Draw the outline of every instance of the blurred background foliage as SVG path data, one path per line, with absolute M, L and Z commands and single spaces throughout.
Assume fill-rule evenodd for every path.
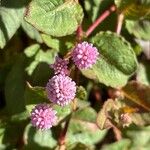
M 73 150 L 149 150 L 150 146 L 150 49 L 150 0 L 98 0 L 65 0 L 1 0 L 0 3 L 0 150 L 12 150 L 17 149 L 38 150 L 59 149 L 59 137 L 66 121 L 71 116 L 71 118 L 66 137 L 66 150 Z M 54 106 L 58 113 L 59 121 L 57 125 L 48 131 L 39 131 L 32 127 L 30 123 L 30 111 L 36 104 L 45 102 L 49 103 L 44 88 L 48 80 L 53 75 L 53 71 L 49 68 L 49 64 L 53 64 L 56 55 L 63 56 L 71 50 L 76 43 L 76 31 L 78 26 L 82 23 L 83 30 L 86 31 L 93 22 L 106 10 L 113 5 L 117 7 L 116 11 L 112 12 L 92 33 L 88 38 L 85 35 L 84 40 L 91 41 L 99 50 L 101 56 L 96 65 L 90 69 L 86 70 L 81 70 L 78 85 L 76 97 L 78 110 L 71 115 L 72 109 L 71 105 L 63 107 Z M 121 35 L 114 34 L 116 27 L 118 14 L 124 14 L 124 20 Z M 70 64 L 73 79 L 76 80 L 75 68 Z

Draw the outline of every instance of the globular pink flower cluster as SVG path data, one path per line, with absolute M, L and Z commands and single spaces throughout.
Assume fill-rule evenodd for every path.
M 48 99 L 53 103 L 62 106 L 64 106 L 68 104 L 75 98 L 76 90 L 76 83 L 67 75 L 69 75 L 68 66 L 67 66 L 69 62 L 58 57 L 56 57 L 55 62 L 54 64 L 50 65 L 50 67 L 54 69 L 55 76 L 54 76 L 50 79 L 49 80 L 46 86 L 46 90 Z M 77 44 L 72 53 L 72 58 L 75 64 L 79 69 L 83 69 L 91 67 L 92 65 L 96 63 L 97 58 L 99 54 L 97 48 L 92 46 L 94 45 L 86 42 L 85 42 Z M 51 128 L 55 124 L 57 120 L 56 111 L 51 108 L 48 104 L 40 104 L 36 106 L 35 107 L 31 113 L 31 121 L 32 125 L 38 128 L 43 130 Z
M 56 104 L 61 105 L 59 106 L 64 106 L 68 104 L 74 99 L 76 91 L 76 85 L 74 81 L 72 81 L 72 79 L 70 77 L 59 74 L 60 75 L 56 75 L 50 79 L 48 83 L 47 82 L 46 90 L 49 100 Z
M 54 69 L 55 75 L 61 74 L 64 75 L 68 75 L 69 73 L 68 67 L 67 64 L 68 66 L 68 61 L 62 59 L 57 56 L 55 60 L 55 63 L 49 66 L 53 69 Z
M 87 42 L 83 42 L 78 44 L 77 45 L 74 49 L 72 54 L 72 58 L 76 66 L 80 69 L 86 69 L 92 67 L 93 64 L 95 64 L 99 54 L 97 48 L 93 46 L 93 44 Z
M 31 116 L 31 121 L 32 125 L 38 128 L 38 129 L 45 130 L 50 128 L 54 125 L 56 124 L 57 120 L 56 111 L 51 108 L 48 104 L 38 104 L 38 106 L 37 104 L 33 110 L 32 109 Z

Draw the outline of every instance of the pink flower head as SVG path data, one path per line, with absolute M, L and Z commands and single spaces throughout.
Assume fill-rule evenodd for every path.
M 70 77 L 59 74 L 60 75 L 56 75 L 51 78 L 47 84 L 46 88 L 47 96 L 48 94 L 48 99 L 54 103 L 60 105 L 60 106 L 64 106 L 71 102 L 74 99 L 76 91 L 76 85 L 74 81 L 72 81 L 72 79 Z
M 38 106 L 37 104 L 33 110 L 32 109 L 31 116 L 31 122 L 33 126 L 39 128 L 37 129 L 45 130 L 50 128 L 54 125 L 55 125 L 57 120 L 56 111 L 51 108 L 48 104 L 38 104 Z
M 92 44 L 87 42 L 83 42 L 78 44 L 77 45 L 74 49 L 72 54 L 72 58 L 74 62 L 77 66 L 80 69 L 84 69 L 89 68 L 94 64 L 96 63 L 97 58 L 99 54 L 97 48 L 92 46 L 94 45 Z
M 56 55 L 55 62 L 55 63 L 49 66 L 54 69 L 55 75 L 61 74 L 64 75 L 68 75 L 69 73 L 68 68 L 67 64 L 68 66 L 68 61 L 62 59 L 57 56 Z

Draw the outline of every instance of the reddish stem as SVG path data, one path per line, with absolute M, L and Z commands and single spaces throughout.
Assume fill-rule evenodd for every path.
M 122 135 L 121 132 L 117 127 L 113 126 L 113 130 L 115 135 L 116 140 L 118 141 L 122 139 Z
M 123 25 L 124 15 L 123 14 L 119 14 L 118 17 L 117 25 L 116 29 L 116 33 L 119 34 L 121 33 L 122 23 Z
M 65 150 L 65 140 L 68 128 L 71 118 L 72 115 L 71 114 L 65 124 L 65 127 L 64 128 L 60 134 L 59 141 L 58 141 L 60 146 L 59 149 L 60 150 L 62 150 L 64 148 Z
M 105 12 L 101 15 L 99 17 L 88 29 L 86 32 L 86 36 L 88 37 L 99 24 L 108 17 L 111 13 L 115 11 L 116 9 L 115 5 L 112 5 L 108 10 L 104 11 Z
M 79 42 L 81 41 L 83 34 L 82 26 L 80 25 L 77 30 L 76 33 L 78 43 Z

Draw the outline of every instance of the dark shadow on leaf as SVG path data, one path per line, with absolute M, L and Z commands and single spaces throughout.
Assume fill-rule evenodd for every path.
M 149 66 L 150 62 L 150 61 L 147 61 L 143 63 L 145 67 L 147 79 L 149 82 L 150 84 L 150 64 Z
M 32 75 L 29 80 L 29 82 L 30 82 L 32 86 L 41 86 L 45 87 L 47 82 L 52 75 L 51 69 L 50 68 L 48 64 L 43 62 L 39 62 L 39 63 L 35 69 Z
M 52 127 L 51 131 L 52 129 L 52 135 L 55 140 L 59 140 L 58 139 L 62 130 L 62 128 L 60 124 L 59 125 Z
M 22 138 L 24 130 L 25 127 L 28 121 L 26 120 L 18 123 L 14 123 L 10 121 L 7 122 L 7 124 L 5 124 L 4 129 L 5 127 L 4 135 L 2 141 L 3 144 L 6 145 L 7 148 L 5 149 L 9 149 L 8 150 L 17 148 L 21 147 L 23 143 L 22 142 Z
M 10 8 L 21 8 L 27 6 L 31 0 L 2 0 L 1 3 L 2 8 L 3 7 Z

